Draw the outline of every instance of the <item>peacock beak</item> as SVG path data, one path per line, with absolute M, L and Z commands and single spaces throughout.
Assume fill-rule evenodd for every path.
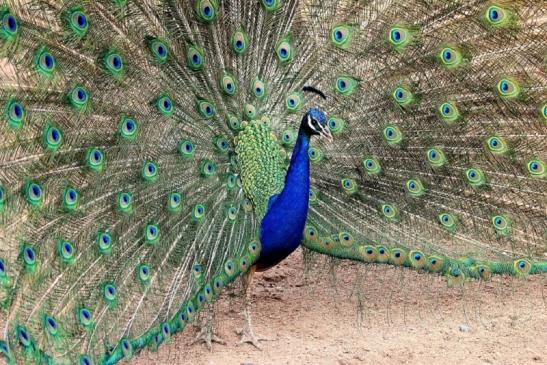
M 329 143 L 331 143 L 333 142 L 333 138 L 330 129 L 327 127 L 322 127 L 320 133 L 320 137 L 329 141 Z

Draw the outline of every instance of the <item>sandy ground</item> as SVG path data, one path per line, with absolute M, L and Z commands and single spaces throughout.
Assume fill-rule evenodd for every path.
M 146 350 L 138 355 L 135 364 L 261 365 L 266 364 L 325 364 L 348 365 L 377 364 L 547 364 L 547 276 L 533 277 L 525 282 L 509 278 L 501 278 L 485 285 L 475 282 L 468 283 L 464 288 L 447 288 L 442 278 L 384 266 L 366 266 L 347 263 L 338 264 L 335 271 L 330 261 L 322 259 L 316 262 L 315 268 L 305 279 L 301 255 L 299 251 L 277 267 L 264 273 L 258 273 L 253 284 L 253 324 L 257 333 L 272 340 L 263 343 L 262 352 L 247 344 L 238 345 L 239 336 L 234 332 L 242 326 L 241 301 L 237 295 L 241 289 L 237 287 L 222 296 L 216 305 L 216 332 L 227 341 L 227 345 L 214 344 L 212 353 L 202 344 L 190 345 L 196 329 L 178 334 L 155 353 Z

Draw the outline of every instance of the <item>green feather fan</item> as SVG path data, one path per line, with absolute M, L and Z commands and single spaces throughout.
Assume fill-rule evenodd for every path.
M 312 191 L 303 245 L 309 250 L 366 264 L 393 265 L 447 277 L 449 284 L 458 285 L 469 279 L 486 280 L 498 273 L 520 278 L 546 272 L 546 104 L 544 4 L 536 1 L 413 1 L 225 0 L 178 1 L 116 0 L 0 2 L 0 306 L 3 330 L 0 351 L 9 363 L 42 363 L 115 364 L 146 347 L 155 348 L 183 329 L 237 277 L 248 270 L 260 255 L 259 227 L 271 197 L 283 190 L 287 164 L 298 134 L 298 122 L 309 107 L 318 106 L 326 113 L 334 142 L 313 141 L 310 151 Z M 309 84 L 327 94 L 326 101 L 301 91 Z

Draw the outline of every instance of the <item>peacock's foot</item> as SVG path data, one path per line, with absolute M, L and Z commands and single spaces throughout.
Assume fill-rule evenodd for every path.
M 216 335 L 213 330 L 212 326 L 203 326 L 195 338 L 191 343 L 191 345 L 198 343 L 204 343 L 207 347 L 209 351 L 212 351 L 212 344 L 217 343 L 222 345 L 226 345 L 226 341 Z
M 257 349 L 262 350 L 261 346 L 260 341 L 269 341 L 269 339 L 267 338 L 255 335 L 253 330 L 252 327 L 246 324 L 241 331 L 237 331 L 237 335 L 241 335 L 241 339 L 238 343 L 238 345 L 245 343 L 249 343 L 256 347 Z

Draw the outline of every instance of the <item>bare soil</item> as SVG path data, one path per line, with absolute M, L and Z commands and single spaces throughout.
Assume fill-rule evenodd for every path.
M 198 328 L 177 335 L 155 353 L 146 350 L 138 355 L 135 364 L 261 365 L 274 364 L 322 364 L 351 365 L 374 364 L 547 364 L 547 276 L 530 277 L 525 281 L 504 277 L 488 283 L 469 282 L 462 288 L 447 288 L 444 278 L 408 270 L 383 266 L 368 266 L 349 263 L 334 263 L 320 258 L 315 264 L 315 269 L 305 275 L 301 252 L 298 251 L 280 265 L 264 273 L 256 273 L 252 289 L 252 309 L 255 332 L 272 340 L 262 343 L 262 351 L 248 344 L 238 345 L 239 336 L 234 332 L 243 326 L 241 288 L 228 289 L 216 303 L 216 333 L 227 341 L 227 345 L 214 344 L 211 352 L 202 344 L 190 345 Z

